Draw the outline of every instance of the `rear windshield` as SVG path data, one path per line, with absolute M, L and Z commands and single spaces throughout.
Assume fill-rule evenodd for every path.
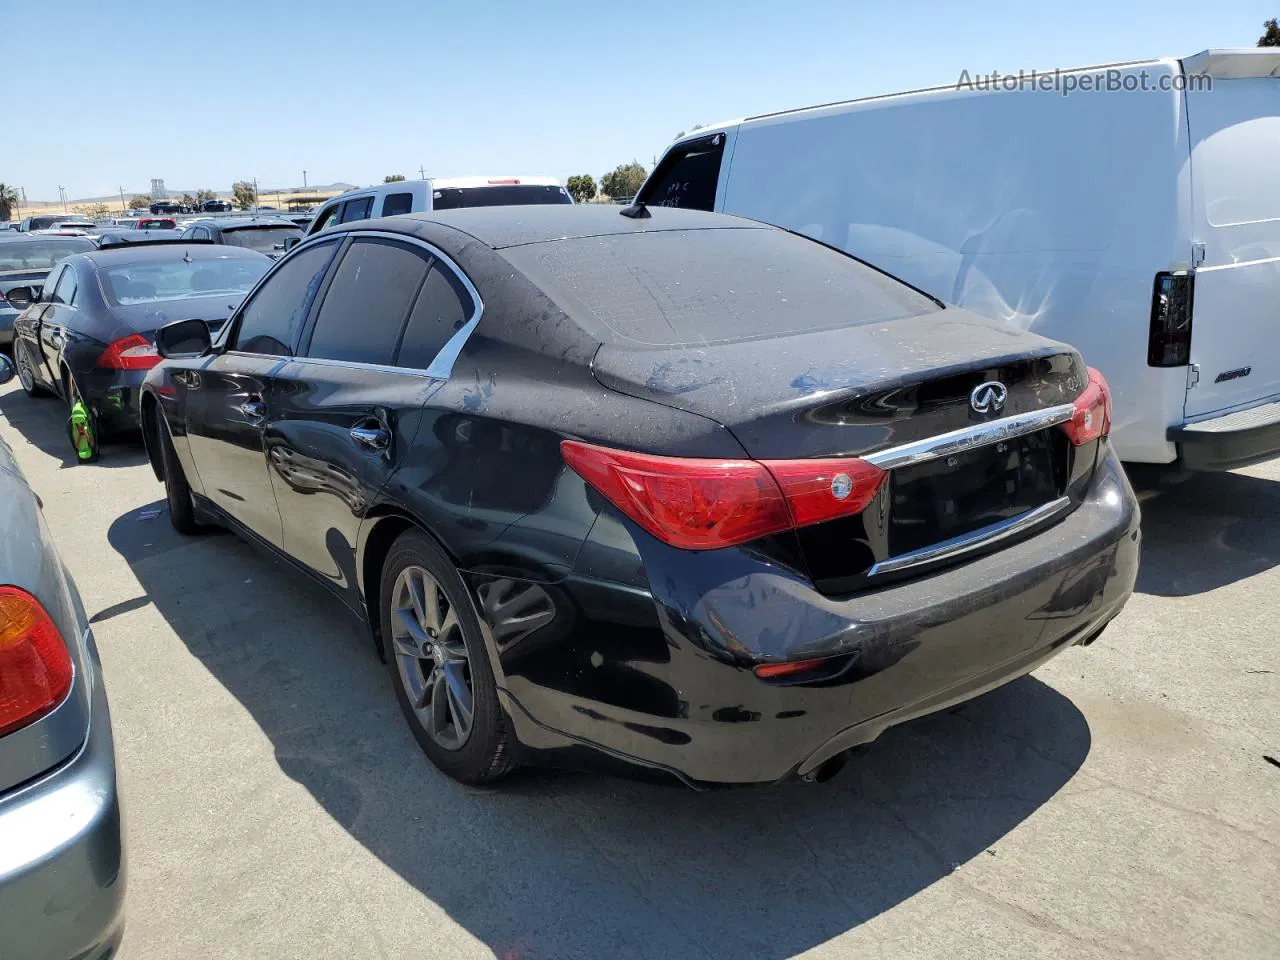
M 265 253 L 270 253 L 283 250 L 285 240 L 290 237 L 300 237 L 304 234 L 299 228 L 281 226 L 277 227 L 260 227 L 223 230 L 222 240 L 225 244 L 248 248 Z
M 73 254 L 94 249 L 95 245 L 91 240 L 79 238 L 55 239 L 51 238 L 4 242 L 0 242 L 0 272 L 24 270 L 49 270 L 60 260 Z
M 104 268 L 100 272 L 104 291 L 111 302 L 119 306 L 159 301 L 170 301 L 221 295 L 243 297 L 271 265 L 271 260 L 256 257 L 242 258 L 238 256 L 215 259 L 150 261 Z
M 437 189 L 433 191 L 433 208 L 437 210 L 463 208 L 512 205 L 571 204 L 572 200 L 566 190 L 559 186 L 507 185 L 478 187 Z
M 551 296 L 566 313 L 601 341 L 641 347 L 732 342 L 889 321 L 937 311 L 937 304 L 911 288 L 839 252 L 802 237 L 771 229 L 709 229 L 625 234 L 537 243 L 501 250 L 502 255 Z

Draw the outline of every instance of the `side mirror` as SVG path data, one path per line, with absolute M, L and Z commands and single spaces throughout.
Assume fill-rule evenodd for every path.
M 293 236 L 289 237 L 286 237 L 283 242 L 283 250 L 287 252 L 300 243 L 302 238 L 300 237 Z
M 15 368 L 12 360 L 4 354 L 0 354 L 0 386 L 7 383 L 15 376 Z
M 190 319 L 171 323 L 159 329 L 156 334 L 155 341 L 156 350 L 164 359 L 200 357 L 211 349 L 212 340 L 208 326 L 202 319 Z
M 24 309 L 39 299 L 39 293 L 37 289 L 30 286 L 20 286 L 9 289 L 5 296 L 11 306 L 18 309 Z

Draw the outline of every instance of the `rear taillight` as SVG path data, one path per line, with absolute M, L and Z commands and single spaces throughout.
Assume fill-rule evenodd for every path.
M 1067 434 L 1073 444 L 1079 446 L 1108 434 L 1111 426 L 1111 396 L 1108 384 L 1102 374 L 1094 368 L 1088 368 L 1088 379 L 1085 389 L 1074 402 L 1074 411 L 1070 420 L 1062 424 L 1062 428 Z
M 38 601 L 25 591 L 13 586 L 0 586 L 0 737 L 34 722 L 49 713 L 62 702 L 71 687 L 73 668 L 67 649 L 55 624 Z
M 161 358 L 153 344 L 141 335 L 135 333 L 119 339 L 109 345 L 98 358 L 96 366 L 103 368 L 126 370 L 143 370 L 152 368 L 160 362 Z
M 624 451 L 568 440 L 561 442 L 562 453 L 568 465 L 633 521 L 663 542 L 685 549 L 714 549 L 746 542 L 760 537 L 861 512 L 883 483 L 885 473 L 867 462 L 853 459 L 758 461 L 665 457 Z
M 1148 365 L 1155 367 L 1183 366 L 1189 363 L 1194 293 L 1194 273 L 1163 273 L 1156 274 L 1151 307 L 1148 352 Z

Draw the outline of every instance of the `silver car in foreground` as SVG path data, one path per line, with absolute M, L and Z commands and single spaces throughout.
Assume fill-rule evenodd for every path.
M 35 494 L 31 491 L 5 442 L 0 437 L 0 956 L 8 960 L 104 960 L 115 952 L 122 932 L 125 864 L 110 719 L 95 642 L 77 592 L 54 547 Z M 0 385 L 15 375 L 11 360 L 0 354 Z

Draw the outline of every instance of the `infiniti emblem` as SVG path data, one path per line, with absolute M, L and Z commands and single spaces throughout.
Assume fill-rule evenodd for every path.
M 1004 384 L 998 381 L 989 381 L 980 384 L 971 391 L 969 398 L 970 405 L 975 412 L 982 414 L 1001 411 L 1005 406 L 1007 399 L 1007 389 Z

